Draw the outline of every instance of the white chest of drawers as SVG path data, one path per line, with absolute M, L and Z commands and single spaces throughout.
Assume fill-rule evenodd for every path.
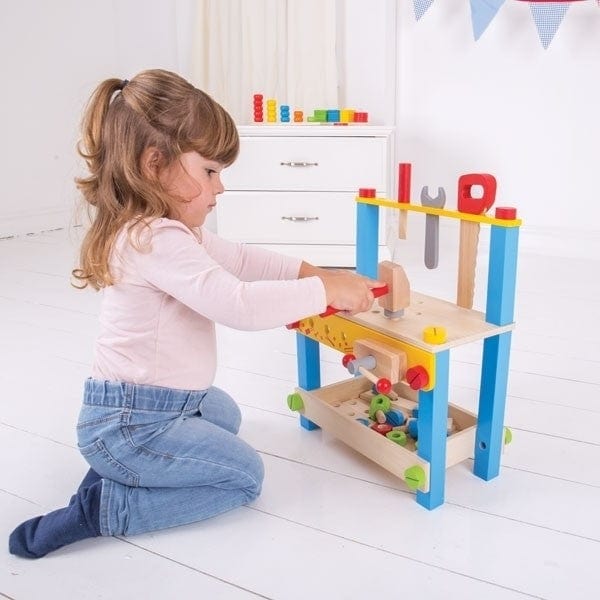
M 267 126 L 243 126 L 239 128 L 241 146 L 238 160 L 223 172 L 222 180 L 227 191 L 219 198 L 217 212 L 217 229 L 220 236 L 233 241 L 256 244 L 304 259 L 316 265 L 350 267 L 355 266 L 355 197 L 360 187 L 375 188 L 379 196 L 388 197 L 391 189 L 391 128 L 371 126 L 347 126 L 305 125 Z

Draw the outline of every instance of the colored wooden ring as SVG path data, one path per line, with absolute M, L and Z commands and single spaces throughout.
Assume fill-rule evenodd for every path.
M 371 399 L 369 411 L 369 417 L 374 420 L 376 412 L 380 410 L 385 413 L 389 412 L 391 407 L 391 403 L 390 399 L 386 396 L 382 394 L 378 394 Z
M 397 430 L 392 430 L 386 434 L 386 437 L 395 443 L 401 446 L 405 446 L 407 442 L 407 437 L 405 432 Z
M 382 423 L 374 423 L 371 427 L 373 430 L 383 435 L 386 435 L 394 429 L 388 424 L 386 423 L 380 424 Z

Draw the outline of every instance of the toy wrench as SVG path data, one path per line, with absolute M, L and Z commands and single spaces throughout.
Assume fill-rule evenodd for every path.
M 427 213 L 425 227 L 425 241 L 424 258 L 425 266 L 429 269 L 433 269 L 437 267 L 439 254 L 439 216 Z M 428 185 L 422 188 L 420 200 L 423 206 L 433 208 L 443 208 L 445 204 L 446 198 L 445 191 L 442 187 L 438 187 L 438 195 L 434 198 L 429 197 Z

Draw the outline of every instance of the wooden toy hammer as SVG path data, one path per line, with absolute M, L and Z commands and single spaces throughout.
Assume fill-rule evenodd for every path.
M 374 298 L 379 298 L 386 295 L 390 289 L 386 283 L 385 285 L 376 288 L 372 288 L 371 291 L 373 294 Z M 320 317 L 326 317 L 334 314 L 341 311 L 340 310 L 331 306 L 327 306 L 325 311 L 319 314 Z M 299 327 L 301 321 L 297 321 L 286 325 L 286 329 L 294 329 Z

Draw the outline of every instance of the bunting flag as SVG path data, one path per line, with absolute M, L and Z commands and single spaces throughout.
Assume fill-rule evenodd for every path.
M 434 0 L 414 0 L 414 9 L 416 18 L 418 21 L 422 17 L 432 4 Z
M 570 2 L 560 2 L 556 1 L 550 2 L 542 2 L 530 1 L 530 7 L 533 19 L 537 28 L 539 37 L 543 47 L 547 49 L 558 29 L 570 5 Z
M 482 34 L 496 15 L 500 7 L 504 4 L 505 0 L 470 0 L 472 22 L 474 38 L 477 41 Z
M 544 49 L 548 48 L 562 22 L 565 15 L 570 5 L 575 2 L 581 2 L 586 0 L 515 0 L 519 2 L 528 2 L 533 20 L 537 29 L 540 40 Z M 473 34 L 476 41 L 480 38 L 505 2 L 507 0 L 470 0 Z M 434 0 L 413 0 L 416 19 L 419 20 L 433 4 Z M 599 7 L 600 7 L 600 0 L 596 0 Z

